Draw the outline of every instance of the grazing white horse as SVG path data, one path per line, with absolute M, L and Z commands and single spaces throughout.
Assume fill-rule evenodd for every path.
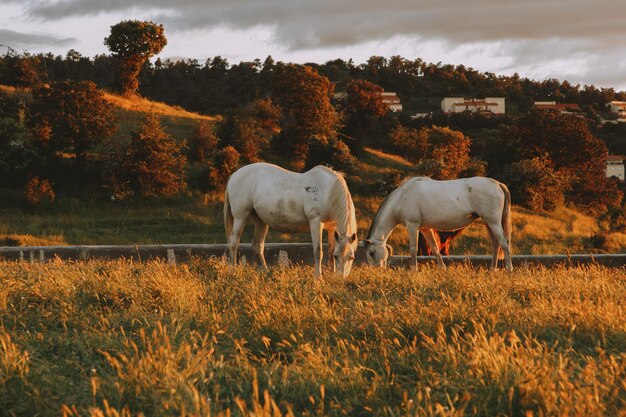
M 394 228 L 399 224 L 404 224 L 408 229 L 412 265 L 417 266 L 417 245 L 419 233 L 421 230 L 440 267 L 445 267 L 432 230 L 456 230 L 467 226 L 478 218 L 482 218 L 490 235 L 493 254 L 491 267 L 496 269 L 498 259 L 503 250 L 507 270 L 512 270 L 510 251 L 511 242 L 510 194 L 507 186 L 491 178 L 477 177 L 443 181 L 433 180 L 427 177 L 414 177 L 407 180 L 388 195 L 381 205 L 373 221 L 367 238 L 363 243 L 366 247 L 367 258 L 370 265 L 385 266 L 390 253 L 386 242 Z
M 324 229 L 328 231 L 330 267 L 335 271 L 335 264 L 342 275 L 347 276 L 351 269 L 357 245 L 356 224 L 354 204 L 344 179 L 342 175 L 324 166 L 317 166 L 304 173 L 295 173 L 268 163 L 254 163 L 241 168 L 230 176 L 225 192 L 224 217 L 227 242 L 231 262 L 236 264 L 238 247 L 243 229 L 250 220 L 255 224 L 252 248 L 265 268 L 264 243 L 269 228 L 284 232 L 311 232 L 316 276 L 321 276 L 322 250 L 322 234 Z

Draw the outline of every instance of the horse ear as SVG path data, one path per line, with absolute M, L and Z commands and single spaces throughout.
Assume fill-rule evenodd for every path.
M 340 236 L 337 230 L 335 230 L 334 233 L 335 240 L 337 240 L 337 242 L 340 238 Z
M 353 233 L 353 235 L 351 237 L 350 243 L 354 243 L 357 239 L 357 237 L 356 233 Z
M 363 240 L 358 243 L 358 246 L 362 247 L 373 244 L 372 243 L 371 240 L 367 239 Z
M 384 246 L 386 246 L 389 256 L 389 257 L 393 256 L 393 249 L 391 245 L 387 244 Z

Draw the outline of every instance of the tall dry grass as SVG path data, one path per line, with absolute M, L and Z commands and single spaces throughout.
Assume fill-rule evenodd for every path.
M 284 415 L 431 416 L 624 415 L 626 404 L 626 324 L 623 301 L 626 297 L 625 270 L 596 267 L 572 269 L 519 269 L 511 273 L 454 266 L 445 271 L 425 267 L 416 272 L 404 270 L 383 271 L 358 266 L 347 279 L 329 274 L 317 281 L 310 266 L 266 271 L 229 267 L 218 261 L 197 260 L 176 267 L 159 262 L 102 261 L 67 263 L 56 261 L 44 264 L 0 263 L 0 321 L 0 407 L 6 415 L 73 415 L 78 416 L 157 415 L 194 416 L 223 415 L 268 416 Z

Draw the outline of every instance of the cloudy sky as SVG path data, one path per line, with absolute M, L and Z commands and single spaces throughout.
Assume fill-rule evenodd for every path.
M 365 62 L 371 55 L 400 55 L 408 59 L 421 58 L 426 61 L 459 64 L 504 75 L 516 73 L 535 79 L 556 78 L 572 82 L 626 90 L 626 0 L 475 0 L 468 2 L 453 0 L 192 0 L 0 0 L 0 54 L 6 53 L 6 45 L 20 52 L 50 52 L 63 55 L 72 48 L 87 56 L 108 53 L 103 41 L 114 23 L 128 19 L 151 20 L 164 25 L 168 44 L 160 54 L 162 58 L 194 58 L 202 62 L 209 57 L 220 55 L 233 63 L 271 56 L 276 60 L 295 62 L 324 62 L 334 58 L 353 59 L 355 63 Z

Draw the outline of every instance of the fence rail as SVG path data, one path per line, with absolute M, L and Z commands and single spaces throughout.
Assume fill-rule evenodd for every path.
M 57 258 L 65 260 L 112 259 L 124 258 L 142 261 L 153 259 L 164 259 L 171 263 L 183 262 L 195 257 L 204 258 L 225 256 L 226 244 L 171 244 L 169 245 L 104 245 L 58 246 L 0 247 L 0 260 L 35 262 L 42 262 Z M 558 265 L 573 266 L 596 264 L 612 267 L 623 268 L 626 264 L 626 254 L 555 254 L 553 255 L 513 255 L 512 259 L 515 266 L 535 265 L 552 266 Z M 310 243 L 266 243 L 265 255 L 268 265 L 287 261 L 295 264 L 299 263 L 312 264 L 312 249 Z M 476 266 L 488 266 L 492 260 L 490 255 L 456 255 L 444 257 L 446 264 L 459 263 L 469 263 Z M 254 261 L 250 244 L 242 244 L 239 252 L 247 262 Z M 390 261 L 391 266 L 408 266 L 410 261 L 409 256 L 394 256 Z M 365 253 L 360 247 L 357 252 L 355 264 L 365 263 Z M 434 256 L 417 257 L 420 263 L 434 262 Z

